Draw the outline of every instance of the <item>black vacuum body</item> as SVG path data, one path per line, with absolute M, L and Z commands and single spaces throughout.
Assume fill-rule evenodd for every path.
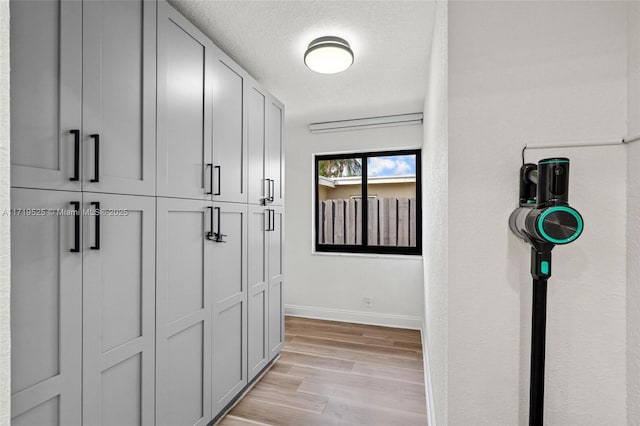
M 583 219 L 579 212 L 568 204 L 569 184 L 569 170 L 570 162 L 568 158 L 547 158 L 535 164 L 528 163 L 521 166 L 519 188 L 519 208 L 513 211 L 509 219 L 509 227 L 513 233 L 531 245 L 531 272 L 533 281 L 531 367 L 529 425 L 543 425 L 545 343 L 546 325 L 547 281 L 551 274 L 551 251 L 557 245 L 564 245 L 576 240 L 582 233 L 584 226 Z

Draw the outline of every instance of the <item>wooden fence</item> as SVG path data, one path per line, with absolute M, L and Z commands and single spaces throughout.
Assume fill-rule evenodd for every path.
M 381 198 L 381 199 L 368 199 L 368 245 L 416 247 L 416 198 Z M 362 199 L 338 199 L 332 200 L 320 201 L 319 212 L 320 218 L 319 240 L 320 244 L 344 244 L 357 245 L 362 244 Z

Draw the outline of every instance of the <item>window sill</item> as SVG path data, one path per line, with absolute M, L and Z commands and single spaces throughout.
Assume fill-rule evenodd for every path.
M 389 259 L 398 259 L 414 261 L 420 261 L 423 259 L 423 255 L 417 255 L 409 254 L 411 255 L 391 254 L 367 253 L 357 253 L 335 252 L 322 252 L 313 250 L 311 254 L 314 256 L 344 257 L 366 258 Z

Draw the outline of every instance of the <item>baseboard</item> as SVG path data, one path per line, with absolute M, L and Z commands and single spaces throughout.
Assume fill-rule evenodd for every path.
M 423 318 L 421 326 L 421 335 L 423 354 L 423 362 L 424 376 L 425 390 L 428 424 L 430 426 L 436 426 L 436 420 L 432 385 L 431 381 L 430 368 L 428 358 L 428 345 L 426 337 L 426 322 Z
M 418 330 L 422 330 L 422 318 L 401 315 L 355 311 L 330 308 L 323 308 L 293 305 L 285 305 L 285 315 L 327 320 L 357 323 L 398 328 L 402 328 Z

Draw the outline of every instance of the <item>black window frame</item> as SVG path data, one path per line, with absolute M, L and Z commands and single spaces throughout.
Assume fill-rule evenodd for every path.
M 401 149 L 393 150 L 315 155 L 314 162 L 314 205 L 313 210 L 315 227 L 314 244 L 316 252 L 376 254 L 411 255 L 422 255 L 422 188 L 421 149 Z M 416 247 L 380 246 L 369 246 L 367 232 L 362 232 L 362 245 L 342 244 L 319 244 L 320 226 L 320 219 L 318 210 L 319 202 L 319 182 L 320 178 L 318 167 L 320 161 L 339 159 L 362 159 L 361 199 L 368 200 L 368 158 L 375 157 L 396 156 L 399 155 L 415 155 L 416 163 Z M 362 230 L 366 230 L 368 222 L 368 203 L 362 203 Z

